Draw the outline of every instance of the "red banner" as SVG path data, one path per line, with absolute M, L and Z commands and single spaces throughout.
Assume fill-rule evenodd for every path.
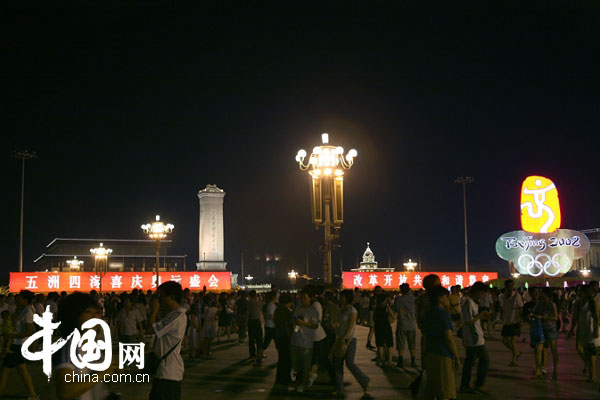
M 20 272 L 16 273 L 10 272 L 10 292 L 18 292 L 22 290 L 29 290 L 33 292 L 43 292 L 64 291 L 71 292 L 75 291 L 86 292 L 93 290 L 107 292 L 116 292 L 131 291 L 135 289 L 144 290 L 156 290 L 156 276 L 154 272 L 109 272 L 101 277 L 92 272 Z M 231 290 L 231 273 L 226 271 L 220 272 L 206 272 L 195 271 L 191 272 L 159 272 L 159 284 L 168 281 L 175 281 L 181 284 L 184 289 L 188 288 L 193 291 L 206 289 L 211 290 Z
M 422 281 L 424 277 L 430 274 L 435 274 L 439 276 L 443 287 L 458 285 L 463 287 L 467 287 L 478 281 L 485 282 L 492 280 L 497 279 L 497 272 L 480 272 L 466 273 L 444 272 L 343 272 L 343 284 L 344 288 L 351 289 L 357 288 L 362 289 L 372 289 L 376 286 L 380 286 L 384 289 L 388 289 L 397 290 L 401 284 L 408 283 L 412 289 L 416 289 L 423 288 Z

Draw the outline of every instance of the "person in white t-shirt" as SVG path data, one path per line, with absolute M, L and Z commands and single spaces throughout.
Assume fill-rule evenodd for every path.
M 313 333 L 313 341 L 312 364 L 307 385 L 308 388 L 313 384 L 318 376 L 318 367 L 319 365 L 328 372 L 330 380 L 330 384 L 334 386 L 336 381 L 336 377 L 332 362 L 330 358 L 330 351 L 333 344 L 327 339 L 327 335 L 322 325 L 323 317 L 323 309 L 320 298 L 323 292 L 323 287 L 307 286 L 310 290 L 312 306 L 318 313 L 318 324 L 317 328 Z
M 187 324 L 186 309 L 181 306 L 183 290 L 180 284 L 174 281 L 169 281 L 160 285 L 157 290 L 157 296 L 153 301 L 148 326 L 156 335 L 153 351 L 161 360 L 152 384 L 149 400 L 181 400 L 181 383 L 184 373 L 184 364 L 180 353 L 182 341 L 184 337 Z M 164 313 L 163 318 L 157 322 L 159 307 Z
M 485 393 L 484 386 L 489 368 L 489 356 L 485 346 L 485 341 L 481 321 L 487 319 L 491 313 L 488 311 L 479 312 L 478 302 L 486 292 L 486 286 L 481 282 L 475 282 L 471 287 L 463 305 L 461 311 L 461 319 L 463 330 L 463 341 L 466 351 L 466 358 L 463 367 L 460 391 L 464 393 Z M 479 359 L 478 363 L 476 383 L 473 390 L 470 385 L 471 377 L 471 371 L 476 357 Z
M 33 310 L 32 303 L 34 299 L 34 294 L 28 290 L 23 290 L 16 296 L 15 301 L 16 308 L 15 313 L 15 332 L 6 334 L 6 339 L 14 339 L 0 369 L 0 394 L 1 396 L 8 382 L 9 371 L 16 368 L 18 372 L 28 392 L 28 400 L 39 400 L 33 385 L 32 379 L 28 371 L 25 358 L 22 356 L 21 349 L 23 342 L 34 332 L 33 323 Z
M 503 324 L 502 333 L 503 343 L 512 353 L 512 359 L 508 366 L 516 367 L 518 359 L 521 354 L 517 346 L 517 339 L 520 335 L 520 326 L 523 303 L 521 295 L 514 289 L 514 281 L 509 279 L 505 281 L 505 287 L 504 292 L 499 297 L 499 302 L 503 312 Z
M 275 339 L 275 329 L 274 314 L 277 307 L 276 302 L 277 293 L 272 291 L 266 293 L 265 298 L 266 303 L 264 317 L 265 335 L 262 346 L 263 348 L 263 352 L 267 349 L 271 341 Z
M 141 341 L 143 332 L 142 323 L 144 319 L 138 310 L 133 307 L 132 299 L 132 295 L 125 295 L 123 298 L 123 308 L 118 312 L 116 320 L 118 328 L 119 342 L 126 343 L 133 343 Z

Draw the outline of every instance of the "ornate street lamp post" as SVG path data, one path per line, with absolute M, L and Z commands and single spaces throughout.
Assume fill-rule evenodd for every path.
M 145 224 L 140 227 L 144 232 L 151 239 L 156 241 L 156 261 L 155 265 L 156 283 L 157 288 L 160 282 L 159 277 L 160 251 L 160 244 L 161 240 L 166 238 L 168 234 L 172 232 L 174 228 L 174 224 L 166 224 L 160 221 L 160 215 L 156 215 L 156 219 L 154 222 Z
M 334 240 L 339 237 L 339 230 L 343 222 L 343 182 L 344 170 L 349 170 L 352 166 L 358 151 L 351 149 L 344 157 L 344 149 L 339 146 L 329 145 L 329 137 L 328 133 L 322 133 L 322 145 L 314 147 L 306 163 L 307 152 L 300 149 L 295 157 L 301 171 L 308 171 L 311 177 L 311 201 L 312 219 L 316 229 L 321 225 L 324 229 L 324 245 L 322 249 L 324 258 L 323 262 L 325 283 L 332 283 L 332 269 L 331 254 Z
M 103 243 L 100 243 L 99 247 L 90 249 L 90 252 L 94 255 L 95 263 L 94 267 L 96 275 L 100 276 L 100 281 L 99 290 L 102 294 L 102 278 L 105 274 L 108 267 L 108 256 L 112 253 L 112 249 L 103 247 Z M 104 266 L 102 265 L 102 261 L 104 261 Z
M 293 289 L 295 290 L 296 281 L 298 274 L 297 272 L 292 269 L 289 273 L 288 271 L 288 275 L 292 282 Z

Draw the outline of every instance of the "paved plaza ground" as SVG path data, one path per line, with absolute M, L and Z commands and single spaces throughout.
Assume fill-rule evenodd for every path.
M 262 367 L 256 367 L 247 359 L 248 345 L 236 343 L 222 344 L 215 347 L 216 360 L 195 362 L 186 360 L 186 370 L 183 385 L 183 400 L 208 399 L 273 399 L 328 398 L 332 388 L 325 384 L 326 379 L 323 374 L 314 386 L 302 394 L 290 393 L 284 388 L 274 386 L 276 363 L 276 351 L 273 343 L 266 353 L 267 357 Z M 534 381 L 530 379 L 533 369 L 533 353 L 528 343 L 518 343 L 523 353 L 516 368 L 508 367 L 509 355 L 500 340 L 499 331 L 486 341 L 491 360 L 490 372 L 487 384 L 490 394 L 459 394 L 458 399 L 600 399 L 599 384 L 587 383 L 582 372 L 583 364 L 574 349 L 574 339 L 568 339 L 563 333 L 559 338 L 560 369 L 558 382 L 552 382 L 548 379 Z M 371 361 L 375 353 L 365 348 L 367 328 L 360 326 L 357 330 L 359 345 L 356 362 L 371 379 L 371 395 L 376 399 L 412 399 L 407 386 L 418 375 L 415 370 L 380 369 Z M 139 400 L 148 398 L 151 384 L 122 384 L 111 386 L 111 390 L 121 393 L 123 400 Z M 40 363 L 29 364 L 40 399 L 56 399 L 53 386 L 42 373 Z M 7 399 L 22 399 L 26 397 L 24 389 L 15 371 L 11 376 Z M 361 388 L 346 369 L 345 380 L 348 399 L 360 399 L 362 395 Z M 458 339 L 460 352 L 464 357 L 464 351 Z M 550 359 L 548 373 L 552 372 Z

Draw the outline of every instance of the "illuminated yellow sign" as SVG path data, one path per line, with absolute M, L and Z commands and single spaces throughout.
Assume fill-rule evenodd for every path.
M 561 214 L 557 188 L 550 179 L 540 176 L 528 176 L 522 184 L 521 197 L 521 224 L 524 231 L 535 233 L 548 233 L 553 232 L 559 228 L 561 223 Z

